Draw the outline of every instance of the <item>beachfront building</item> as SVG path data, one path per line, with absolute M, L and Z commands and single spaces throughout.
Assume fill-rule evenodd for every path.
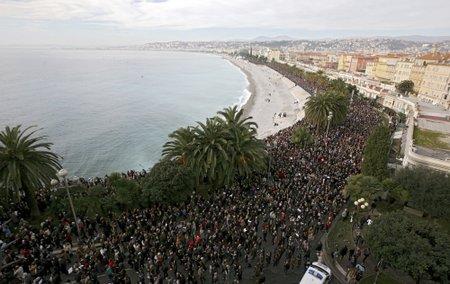
M 371 61 L 373 62 L 367 62 L 366 66 L 365 73 L 369 78 L 375 78 L 375 73 L 377 65 L 377 62 L 375 61 Z
M 392 56 L 386 56 L 380 57 L 377 63 L 375 73 L 375 77 L 376 79 L 381 81 L 392 82 L 394 78 L 396 67 L 397 62 L 401 59 L 400 57 L 395 55 L 390 55 Z
M 272 61 L 280 61 L 280 59 L 281 51 L 278 49 L 269 49 L 266 56 L 269 62 Z
M 350 68 L 350 66 L 352 59 L 352 55 L 345 54 L 341 54 L 339 58 L 338 65 L 338 69 L 336 70 L 340 71 L 349 72 Z
M 422 81 L 419 90 L 418 98 L 437 105 L 441 105 L 448 109 L 450 106 L 450 64 L 443 64 L 433 63 L 426 66 Z
M 339 55 L 330 53 L 331 54 L 327 54 L 327 64 L 331 70 L 332 69 L 337 70 L 338 66 L 339 59 L 340 57 Z
M 420 56 L 415 59 L 415 64 L 418 65 L 424 65 L 432 63 L 438 63 L 444 60 L 446 60 L 444 59 L 450 55 L 446 54 L 426 54 L 421 56 Z
M 426 67 L 426 65 L 420 65 L 414 64 L 411 69 L 411 72 L 409 80 L 413 81 L 414 85 L 414 90 L 417 94 L 419 91 L 420 87 L 422 83 L 423 77 L 425 73 Z
M 297 61 L 306 64 L 315 66 L 321 68 L 331 68 L 332 65 L 333 67 L 333 63 L 329 61 L 330 57 L 326 53 L 316 52 L 302 52 L 297 54 Z
M 359 72 L 364 73 L 368 62 L 376 62 L 377 58 L 375 57 L 371 57 L 359 55 L 357 56 L 352 56 L 348 72 L 354 73 L 358 73 Z
M 412 69 L 414 65 L 414 61 L 413 63 L 410 59 L 405 59 L 403 62 L 403 60 L 396 63 L 394 77 L 393 82 L 395 83 L 399 83 L 405 80 L 410 80 Z

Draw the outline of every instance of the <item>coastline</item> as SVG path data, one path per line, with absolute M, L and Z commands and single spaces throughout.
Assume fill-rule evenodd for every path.
M 303 89 L 291 81 L 272 69 L 264 65 L 256 65 L 245 60 L 233 58 L 230 56 L 223 56 L 223 58 L 238 68 L 246 77 L 249 84 L 246 89 L 250 92 L 250 96 L 247 101 L 242 107 L 246 117 L 250 116 L 258 125 L 258 138 L 262 139 L 274 134 L 283 129 L 291 126 L 304 117 L 304 105 L 307 99 L 310 95 Z

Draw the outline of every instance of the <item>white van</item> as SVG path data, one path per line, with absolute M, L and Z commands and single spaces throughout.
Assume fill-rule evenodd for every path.
M 304 275 L 300 281 L 299 284 L 324 284 L 329 282 L 331 278 L 331 269 L 329 268 L 325 265 L 319 262 L 313 262 L 311 266 L 309 266 Z

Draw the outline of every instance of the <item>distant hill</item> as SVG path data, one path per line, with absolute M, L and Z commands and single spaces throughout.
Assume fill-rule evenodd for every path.
M 296 39 L 289 36 L 283 35 L 279 36 L 271 37 L 264 36 L 260 36 L 253 39 L 251 40 L 254 41 L 264 42 L 271 41 L 291 41 L 296 40 Z
M 406 36 L 400 36 L 380 37 L 382 38 L 397 39 L 402 40 L 419 42 L 423 42 L 432 43 L 446 41 L 450 40 L 450 36 L 432 36 L 414 35 L 410 35 Z

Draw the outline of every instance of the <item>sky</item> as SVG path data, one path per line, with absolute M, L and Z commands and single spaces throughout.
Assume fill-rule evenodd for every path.
M 357 37 L 415 35 L 438 36 L 450 36 L 450 0 L 0 0 L 0 46 L 17 45 L 103 46 L 110 45 L 144 44 L 148 42 L 180 40 L 223 40 L 252 39 L 259 36 L 288 36 L 298 39 L 342 38 Z

